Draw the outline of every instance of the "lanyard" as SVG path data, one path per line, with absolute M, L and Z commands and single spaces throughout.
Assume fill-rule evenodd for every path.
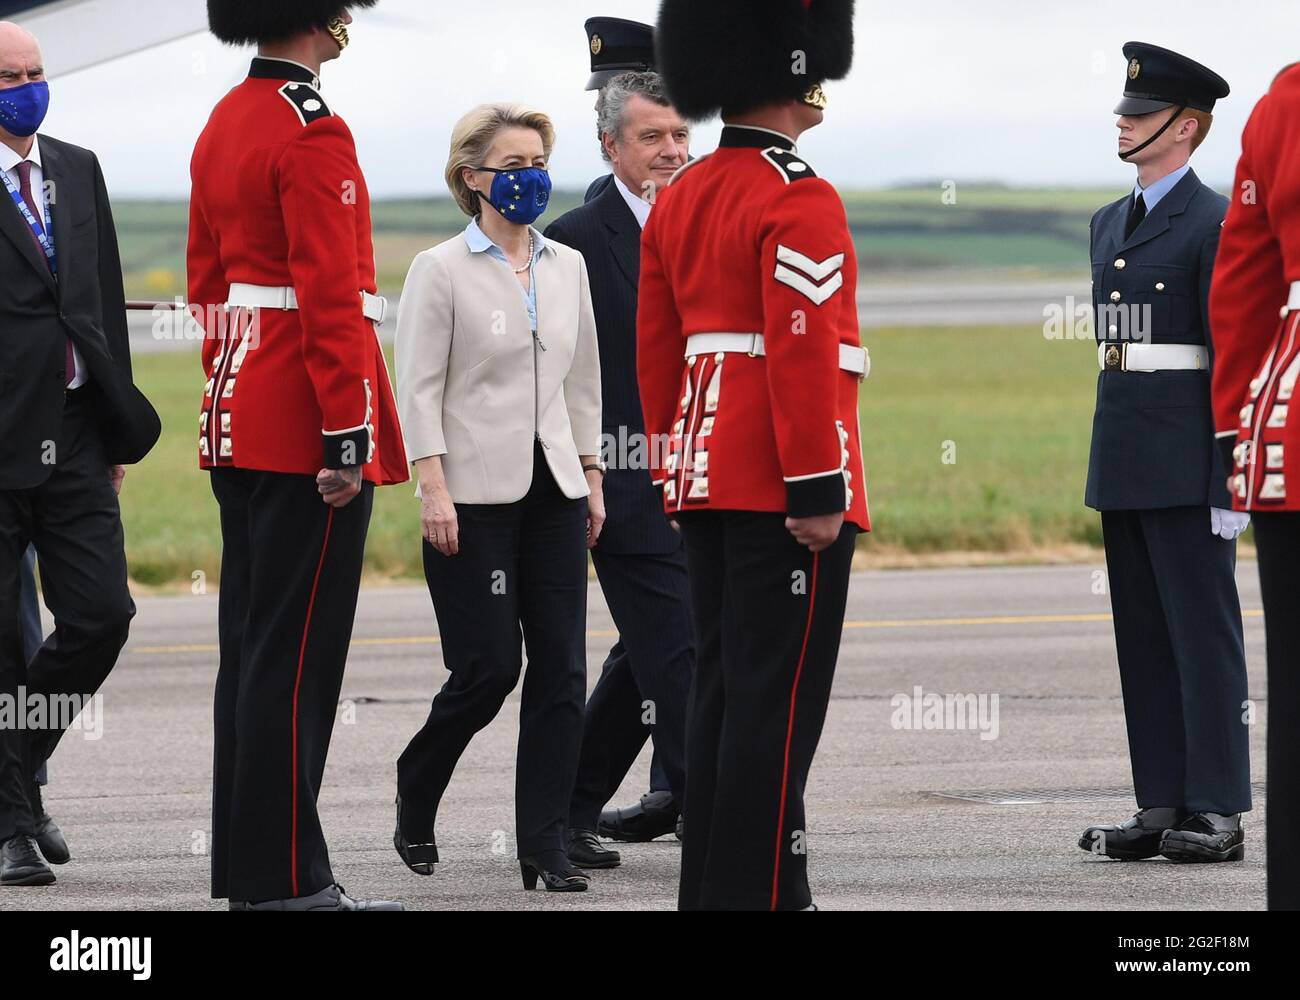
M 48 205 L 42 200 L 44 212 L 44 232 L 37 222 L 19 191 L 15 187 L 6 170 L 0 169 L 0 174 L 12 199 L 39 243 L 46 257 L 52 274 L 57 277 L 58 272 L 56 251 L 48 234 L 51 232 L 51 222 Z

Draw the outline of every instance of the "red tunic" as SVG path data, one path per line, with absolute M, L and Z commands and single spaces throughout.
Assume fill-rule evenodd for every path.
M 1215 351 L 1213 394 L 1216 431 L 1222 441 L 1233 443 L 1232 491 L 1235 509 L 1250 511 L 1300 511 L 1300 404 L 1292 400 L 1300 367 L 1300 309 L 1286 309 L 1290 284 L 1300 281 L 1300 113 L 1300 67 L 1284 69 L 1256 107 L 1245 128 L 1235 186 L 1222 233 L 1210 295 L 1210 319 Z
M 191 310 L 206 328 L 201 359 L 208 378 L 200 417 L 199 460 L 202 468 L 227 467 L 315 475 L 321 468 L 363 464 L 364 479 L 381 485 L 406 481 L 409 473 L 393 392 L 375 325 L 363 315 L 361 292 L 376 292 L 369 198 L 349 128 L 326 107 L 310 71 L 293 63 L 258 58 L 249 77 L 218 103 L 193 152 L 187 287 Z M 247 312 L 222 309 L 232 283 L 294 288 L 299 309 L 260 308 L 253 336 L 234 318 Z
M 766 130 L 728 126 L 719 149 L 685 167 L 660 195 L 643 233 L 637 340 L 639 384 L 655 482 L 664 486 L 665 510 L 716 509 L 781 512 L 800 517 L 844 511 L 848 520 L 869 531 L 858 413 L 859 376 L 840 368 L 840 345 L 860 348 L 856 293 L 857 261 L 843 205 L 835 189 L 797 157 L 788 138 Z M 762 333 L 766 357 L 717 352 L 686 355 L 686 337 L 703 333 Z

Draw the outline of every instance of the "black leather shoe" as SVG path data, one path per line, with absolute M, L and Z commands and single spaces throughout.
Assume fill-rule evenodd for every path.
M 29 799 L 36 825 L 35 841 L 47 863 L 58 865 L 66 864 L 70 859 L 70 852 L 65 838 L 57 824 L 45 811 L 41 796 L 40 785 L 33 780 L 29 787 Z
M 631 842 L 648 842 L 658 837 L 675 831 L 680 813 L 679 805 L 670 791 L 652 791 L 643 795 L 637 804 L 626 808 L 607 809 L 601 813 L 597 831 L 600 836 L 618 841 Z
M 575 892 L 586 891 L 590 881 L 584 872 L 575 868 L 570 865 L 561 871 L 547 870 L 543 861 L 535 857 L 519 858 L 523 885 L 526 890 L 535 890 L 540 876 L 545 890 L 553 892 Z
M 566 852 L 571 862 L 579 868 L 592 869 L 610 869 L 618 867 L 622 862 L 619 852 L 607 849 L 601 844 L 593 830 L 575 830 L 569 831 L 569 840 Z
M 1149 808 L 1140 810 L 1131 818 L 1118 825 L 1101 825 L 1089 827 L 1080 838 L 1078 844 L 1081 849 L 1118 860 L 1126 861 L 1147 859 L 1159 855 L 1161 839 L 1165 831 L 1177 826 L 1187 814 L 1174 808 Z
M 258 902 L 230 901 L 229 910 L 235 911 L 404 911 L 403 905 L 396 902 L 373 900 L 355 900 L 348 896 L 340 885 L 335 884 L 309 896 Z
M 432 839 L 423 843 L 411 843 L 403 832 L 402 813 L 402 801 L 399 793 L 396 798 L 396 823 L 394 835 L 394 846 L 408 868 L 419 875 L 428 876 L 433 874 L 434 866 L 439 861 L 436 843 Z
M 1164 832 L 1158 852 L 1171 861 L 1209 863 L 1245 860 L 1244 833 L 1239 814 L 1226 815 L 1208 812 L 1199 812 L 1191 815 L 1175 827 Z
M 0 847 L 0 886 L 43 886 L 53 884 L 56 880 L 55 875 L 40 854 L 34 839 L 27 835 L 19 834 L 9 838 Z

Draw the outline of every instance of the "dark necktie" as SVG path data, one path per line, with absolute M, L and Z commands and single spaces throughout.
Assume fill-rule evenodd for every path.
M 25 160 L 16 165 L 20 183 L 20 193 L 35 221 L 37 229 L 49 239 L 49 234 L 45 233 L 43 201 L 37 201 L 34 197 L 31 185 L 32 161 Z M 65 338 L 65 386 L 75 378 L 75 360 L 71 338 Z M 32 235 L 42 258 L 49 268 L 50 262 L 39 239 L 33 231 Z
M 1125 239 L 1130 238 L 1147 214 L 1147 209 L 1144 195 L 1137 194 L 1128 214 L 1125 235 Z

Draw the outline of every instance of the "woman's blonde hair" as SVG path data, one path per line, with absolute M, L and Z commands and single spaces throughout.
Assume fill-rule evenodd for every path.
M 445 181 L 456 202 L 466 215 L 473 217 L 480 213 L 481 205 L 477 192 L 469 188 L 462 176 L 463 168 L 480 168 L 498 132 L 513 127 L 531 128 L 542 138 L 544 155 L 549 160 L 555 142 L 555 132 L 552 120 L 545 114 L 523 104 L 500 102 L 479 105 L 468 112 L 457 122 L 452 131 L 449 156 L 445 171 Z

